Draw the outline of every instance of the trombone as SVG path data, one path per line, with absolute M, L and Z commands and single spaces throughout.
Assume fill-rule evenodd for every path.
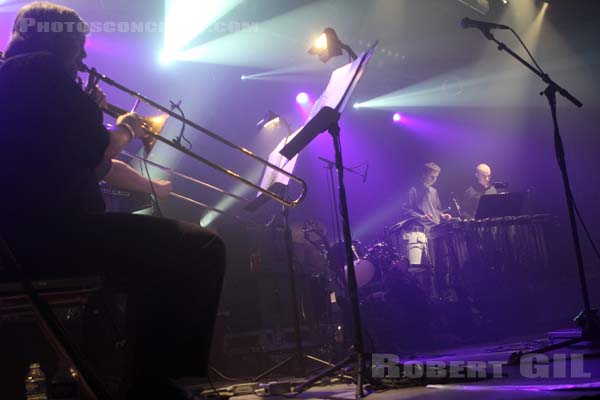
M 154 108 L 164 113 L 160 116 L 143 119 L 142 126 L 147 135 L 142 141 L 147 155 L 157 140 L 187 155 L 200 162 L 245 184 L 287 207 L 296 207 L 306 196 L 307 186 L 304 180 L 261 158 L 249 150 L 233 143 L 192 121 L 183 117 L 169 109 L 136 92 L 113 80 L 108 76 L 98 73 L 95 68 L 91 68 L 81 63 L 80 71 L 88 74 L 88 87 L 94 87 L 101 81 L 126 93 L 137 99 L 134 108 L 142 101 Z M 298 184 L 302 189 L 300 194 L 295 199 L 289 200 L 279 193 L 269 189 L 265 189 L 243 177 L 237 173 L 199 155 L 184 147 L 180 144 L 160 136 L 160 132 L 169 117 L 173 118 L 207 135 L 217 141 L 249 157 L 287 177 Z M 234 198 L 246 200 L 242 197 L 226 191 L 215 186 L 188 176 L 183 177 Z M 110 103 L 102 110 L 109 115 L 116 117 L 129 112 Z M 214 211 L 220 211 L 204 204 L 180 195 L 171 194 Z M 152 164 L 173 174 L 174 171 L 153 162 Z

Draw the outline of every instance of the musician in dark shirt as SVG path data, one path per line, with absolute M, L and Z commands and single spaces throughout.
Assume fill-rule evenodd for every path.
M 159 197 L 168 195 L 172 184 L 167 181 L 150 181 L 125 164 L 112 159 L 128 142 L 144 135 L 140 118 L 134 114 L 127 114 L 117 119 L 116 127 L 108 131 L 103 125 L 100 107 L 105 101 L 102 92 L 95 88 L 85 91 L 75 81 L 79 67 L 86 54 L 84 48 L 87 26 L 74 10 L 46 2 L 27 5 L 17 15 L 0 70 L 0 180 L 5 188 L 0 199 L 0 232 L 31 279 L 89 275 L 102 275 L 109 286 L 128 294 L 127 312 L 130 323 L 127 329 L 127 347 L 132 355 L 133 368 L 125 384 L 130 398 L 178 398 L 165 393 L 178 393 L 170 378 L 206 375 L 210 343 L 224 274 L 225 256 L 224 244 L 215 234 L 192 224 L 149 216 L 106 213 L 97 181 L 103 179 L 123 189 L 150 192 L 151 183 Z M 65 29 L 44 31 L 44 23 L 53 28 L 60 25 Z
M 497 194 L 496 188 L 490 183 L 491 179 L 491 168 L 486 164 L 481 163 L 476 168 L 475 176 L 477 181 L 465 191 L 462 199 L 461 206 L 462 217 L 466 219 L 472 219 L 475 217 L 481 196 L 491 194 Z
M 423 228 L 423 231 L 428 231 L 434 226 L 439 224 L 443 220 L 449 220 L 453 217 L 449 214 L 442 212 L 442 205 L 437 190 L 433 187 L 439 176 L 441 169 L 437 164 L 431 162 L 424 165 L 420 184 L 413 186 L 408 190 L 406 199 L 402 206 L 403 213 L 401 219 L 406 221 L 406 229 L 410 229 L 415 226 Z

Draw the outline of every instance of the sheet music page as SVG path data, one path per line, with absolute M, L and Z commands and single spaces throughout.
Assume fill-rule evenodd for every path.
M 349 96 L 360 79 L 365 70 L 364 66 L 368 61 L 373 53 L 377 43 L 370 48 L 359 55 L 356 60 L 343 66 L 338 68 L 332 72 L 328 85 L 323 93 L 316 102 L 306 122 L 311 120 L 322 108 L 327 106 L 340 112 L 342 112 L 348 100 Z
M 307 123 L 313 119 L 323 107 L 329 107 L 337 110 L 341 112 L 345 106 L 351 94 L 365 70 L 365 66 L 372 55 L 377 44 L 376 43 L 364 52 L 354 61 L 336 69 L 332 73 L 328 85 L 322 94 L 315 102 L 303 126 L 281 141 L 273 151 L 269 154 L 268 161 L 290 173 L 293 171 L 298 155 L 289 160 L 278 152 L 305 128 Z M 268 188 L 273 184 L 278 182 L 287 185 L 289 182 L 289 177 L 283 176 L 275 171 L 271 168 L 267 167 L 261 183 L 262 188 Z
M 278 152 L 288 143 L 288 142 L 300 132 L 302 128 L 300 128 L 292 134 L 281 140 L 275 148 L 269 155 L 267 161 L 283 169 L 290 174 L 292 173 L 299 155 L 294 156 L 291 160 L 289 160 Z M 280 183 L 286 186 L 289 182 L 290 178 L 267 166 L 260 185 L 263 189 L 268 189 L 275 183 Z M 261 192 L 257 192 L 257 197 L 261 196 Z

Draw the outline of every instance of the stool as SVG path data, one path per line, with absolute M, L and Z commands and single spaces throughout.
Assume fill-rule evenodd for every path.
M 79 373 L 82 393 L 94 399 L 111 399 L 104 386 L 90 367 L 83 359 L 81 352 L 67 337 L 61 324 L 51 309 L 51 305 L 61 304 L 80 304 L 88 298 L 90 293 L 96 291 L 98 281 L 93 279 L 94 284 L 81 286 L 82 280 L 73 281 L 68 279 L 55 281 L 46 280 L 31 282 L 25 278 L 21 267 L 4 239 L 0 235 L 0 281 L 4 278 L 0 291 L 0 315 L 15 318 L 29 315 L 33 317 L 46 337 L 61 359 L 74 366 Z M 5 278 L 16 276 L 17 280 L 9 281 Z M 89 279 L 86 283 L 90 283 Z
M 43 280 L 32 282 L 34 288 L 40 297 L 44 299 L 50 307 L 78 307 L 86 305 L 89 299 L 92 294 L 100 290 L 102 282 L 101 277 L 87 277 L 83 278 L 74 278 L 51 280 Z M 10 282 L 6 283 L 0 283 L 0 320 L 29 319 L 33 317 L 32 305 L 21 284 L 17 282 Z

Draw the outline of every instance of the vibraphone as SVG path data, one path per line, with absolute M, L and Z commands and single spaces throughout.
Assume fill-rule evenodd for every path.
M 549 259 L 547 233 L 549 227 L 557 225 L 556 219 L 550 215 L 542 214 L 467 221 L 458 220 L 437 226 L 430 234 L 430 250 L 433 260 L 437 284 L 440 288 L 461 286 L 470 289 L 482 284 L 492 284 L 496 282 L 531 282 L 535 275 L 549 268 Z

